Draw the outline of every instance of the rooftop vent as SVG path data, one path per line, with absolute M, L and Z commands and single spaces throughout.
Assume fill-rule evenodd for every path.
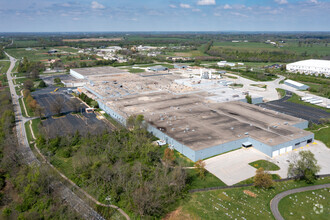
M 246 135 L 249 135 L 249 133 L 247 132 L 243 133 Z
M 232 130 L 234 130 L 234 127 L 229 128 Z

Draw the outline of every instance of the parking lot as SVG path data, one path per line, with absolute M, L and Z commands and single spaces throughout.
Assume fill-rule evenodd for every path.
M 319 174 L 330 174 L 330 166 L 329 162 L 330 154 L 330 149 L 325 146 L 322 142 L 316 141 L 312 144 L 310 144 L 293 151 L 271 158 L 257 150 L 253 148 L 243 148 L 230 152 L 205 160 L 206 165 L 205 167 L 209 172 L 213 174 L 221 180 L 228 185 L 233 185 L 254 176 L 256 172 L 255 168 L 249 165 L 249 163 L 259 160 L 266 160 L 271 162 L 279 166 L 281 170 L 275 171 L 271 171 L 270 174 L 278 174 L 282 178 L 286 178 L 289 165 L 295 158 L 298 154 L 299 151 L 306 150 L 310 150 L 315 156 L 318 162 L 321 167 Z
M 287 91 L 287 95 L 283 98 L 278 100 L 265 103 L 257 104 L 261 107 L 276 111 L 282 113 L 290 115 L 307 120 L 314 123 L 319 123 L 319 119 L 324 118 L 328 118 L 330 117 L 330 113 L 327 112 L 321 109 L 294 103 L 286 101 L 291 97 L 291 92 Z
M 97 118 L 95 113 L 86 113 L 85 110 L 88 106 L 83 103 L 78 99 L 71 95 L 66 93 L 67 88 L 62 88 L 55 92 L 54 93 L 54 88 L 46 88 L 32 93 L 32 95 L 44 110 L 44 114 L 46 119 L 42 121 L 42 129 L 46 135 L 52 138 L 58 135 L 63 136 L 61 135 L 74 134 L 77 130 L 81 135 L 92 134 L 99 134 L 105 131 L 111 131 L 111 124 L 107 121 L 101 120 Z M 58 100 L 62 102 L 61 116 L 57 117 L 53 109 L 54 102 L 58 102 Z

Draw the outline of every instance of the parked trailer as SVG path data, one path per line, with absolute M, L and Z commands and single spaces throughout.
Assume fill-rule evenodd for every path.
M 310 103 L 318 100 L 320 99 L 314 98 L 309 100 L 305 101 Z
M 310 102 L 312 104 L 318 104 L 323 103 L 323 100 L 319 100 L 321 99 Z
M 306 97 L 307 96 L 301 98 L 302 101 L 306 101 L 314 98 L 310 96 Z

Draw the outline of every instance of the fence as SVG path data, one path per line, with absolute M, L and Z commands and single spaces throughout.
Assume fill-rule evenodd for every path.
M 251 186 L 253 186 L 252 182 L 251 184 L 236 185 L 230 186 L 226 186 L 212 187 L 200 189 L 195 189 L 189 190 L 189 193 L 200 192 L 214 190 L 222 189 L 237 188 Z M 282 182 L 292 180 L 296 178 L 292 177 L 291 178 L 287 178 L 274 180 L 274 182 Z M 330 174 L 325 174 L 323 175 L 316 175 L 317 178 L 325 177 L 329 177 L 330 175 Z

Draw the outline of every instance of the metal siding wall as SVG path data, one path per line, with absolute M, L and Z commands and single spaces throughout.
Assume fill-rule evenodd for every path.
M 271 157 L 272 157 L 273 148 L 272 147 L 268 145 L 258 141 L 250 137 L 249 136 L 249 140 L 248 141 L 252 143 L 253 147 L 263 153 Z
M 97 100 L 98 103 L 100 108 L 106 112 L 108 114 L 114 119 L 123 125 L 126 126 L 126 118 L 125 118 L 107 106 L 102 102 L 99 100 Z
M 83 76 L 75 71 L 71 69 L 70 70 L 70 75 L 71 75 L 76 78 L 80 79 L 84 79 L 84 76 Z
M 314 134 L 310 134 L 310 135 L 300 138 L 290 141 L 287 142 L 282 144 L 277 145 L 272 147 L 273 151 L 280 150 L 280 149 L 285 147 L 292 146 L 292 149 L 296 149 L 302 146 L 305 146 L 307 144 L 307 140 L 312 138 L 314 141 Z M 297 146 L 294 145 L 297 143 L 300 142 L 301 144 Z
M 308 128 L 308 121 L 304 120 L 305 121 L 292 125 L 292 126 L 300 129 L 304 129 Z
M 193 161 L 197 161 L 195 157 L 196 157 L 195 154 L 196 152 L 188 147 L 180 143 L 174 139 L 170 137 L 156 128 L 149 124 L 148 125 L 148 131 L 160 139 L 166 141 L 166 143 L 167 143 L 173 146 L 173 148 Z
M 206 148 L 202 150 L 196 151 L 196 161 L 200 159 L 204 159 L 210 157 L 223 153 L 236 149 L 241 148 L 243 143 L 249 140 L 247 139 L 249 138 L 245 138 L 241 139 L 229 142 L 219 145 L 214 146 L 212 147 Z

